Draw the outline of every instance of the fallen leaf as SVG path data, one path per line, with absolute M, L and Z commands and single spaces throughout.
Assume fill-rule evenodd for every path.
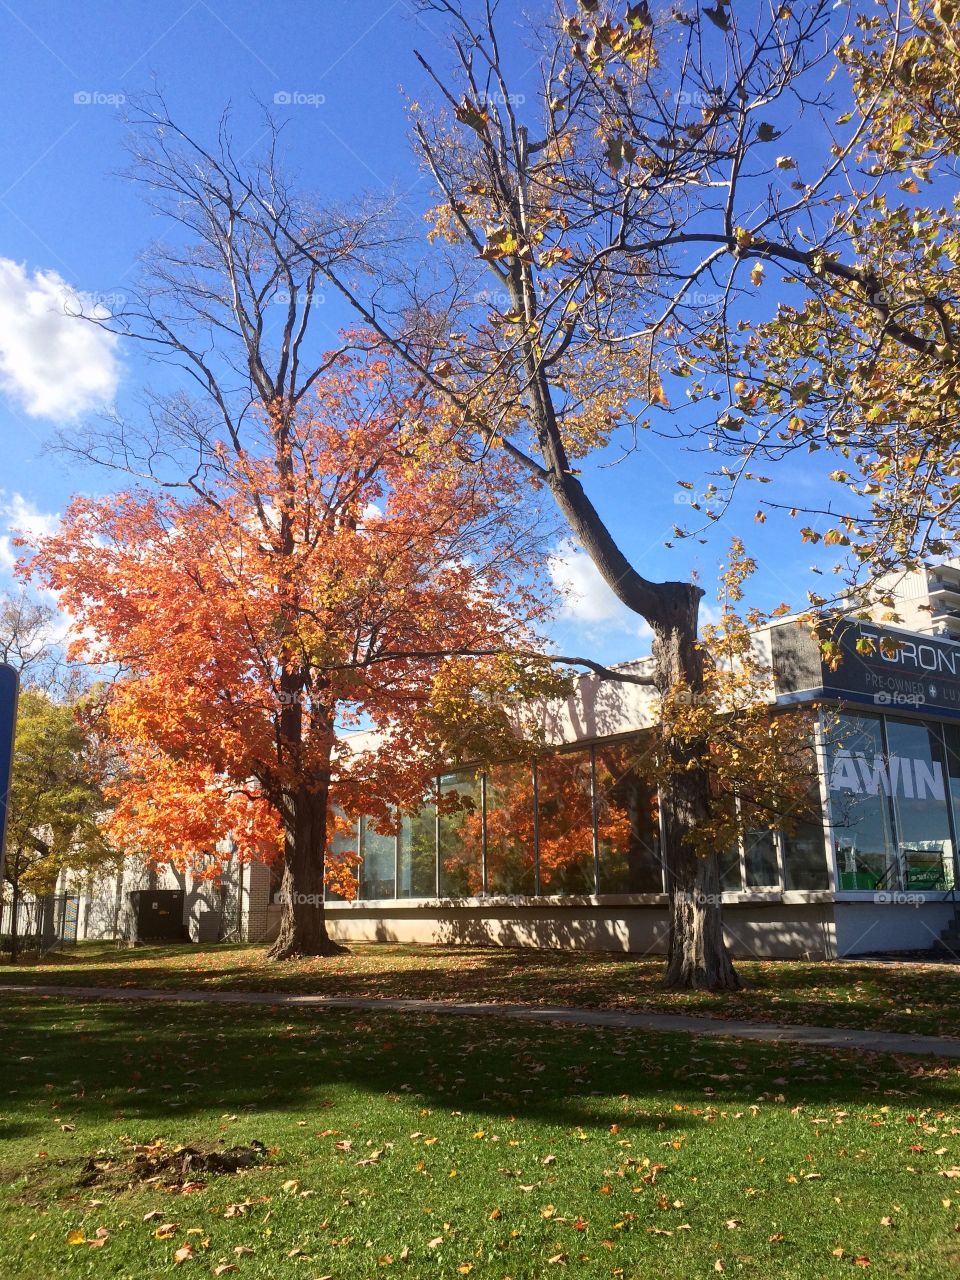
M 175 1265 L 180 1265 L 192 1259 L 194 1255 L 194 1250 L 192 1244 L 186 1242 L 174 1252 L 173 1258 Z

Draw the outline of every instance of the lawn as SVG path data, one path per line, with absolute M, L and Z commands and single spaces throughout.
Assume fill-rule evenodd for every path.
M 0 966 L 0 982 L 33 982 L 221 990 L 262 990 L 370 997 L 384 996 L 452 1000 L 582 1006 L 713 1015 L 756 1020 L 948 1035 L 960 1035 L 960 967 L 946 964 L 767 961 L 738 962 L 747 990 L 733 994 L 675 993 L 662 991 L 663 959 L 619 955 L 479 947 L 430 947 L 389 944 L 353 944 L 345 956 L 276 964 L 266 961 L 264 949 L 239 945 L 147 947 L 120 951 L 112 944 L 81 944 L 79 948 L 36 965 Z
M 0 1017 L 7 1060 L 0 1089 L 0 1253 L 4 1279 L 234 1275 L 251 1278 L 471 1277 L 522 1280 L 547 1276 L 683 1278 L 726 1274 L 780 1280 L 854 1275 L 942 1277 L 960 1268 L 960 1069 L 936 1062 L 649 1035 L 637 1032 L 417 1016 L 200 1006 L 121 1006 L 58 998 L 7 996 Z M 169 1154 L 179 1145 L 209 1153 L 257 1145 L 253 1165 L 231 1173 L 178 1169 Z

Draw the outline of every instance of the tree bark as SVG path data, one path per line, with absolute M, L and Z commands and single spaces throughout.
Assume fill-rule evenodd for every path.
M 269 959 L 282 960 L 300 957 L 340 954 L 347 950 L 328 936 L 324 912 L 324 876 L 327 829 L 327 790 L 316 791 L 301 786 L 282 796 L 282 810 L 284 818 L 284 865 L 281 886 L 281 920 L 278 938 L 268 952 Z
M 741 984 L 724 941 L 718 860 L 716 852 L 703 856 L 694 849 L 690 836 L 707 817 L 709 809 L 709 778 L 706 770 L 698 764 L 704 744 L 677 741 L 665 726 L 665 748 L 672 760 L 671 779 L 660 789 L 668 880 L 670 925 L 666 986 L 679 989 L 734 990 Z M 654 588 L 661 598 L 652 618 L 656 686 L 664 694 L 681 682 L 695 696 L 702 689 L 703 659 L 697 644 L 700 589 L 693 584 L 665 583 Z

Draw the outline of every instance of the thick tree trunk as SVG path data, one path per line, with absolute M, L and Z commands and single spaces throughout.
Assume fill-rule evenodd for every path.
M 267 954 L 271 959 L 282 960 L 304 956 L 317 956 L 343 953 L 345 949 L 330 938 L 327 932 L 324 911 L 324 869 L 327 829 L 327 790 L 311 791 L 302 786 L 284 796 L 282 805 L 285 826 L 284 865 L 281 887 L 281 919 L 279 936 Z
M 723 937 L 718 855 L 699 856 L 691 843 L 691 835 L 709 813 L 709 780 L 706 770 L 694 763 L 700 757 L 701 745 L 671 740 L 668 726 L 665 746 L 674 761 L 671 779 L 661 790 L 669 892 L 670 930 L 666 985 L 673 988 L 718 990 L 739 988 L 740 984 Z M 661 602 L 650 622 L 654 630 L 655 681 L 663 694 L 682 682 L 694 697 L 702 688 L 703 661 L 697 644 L 700 589 L 692 584 L 668 583 L 655 587 Z

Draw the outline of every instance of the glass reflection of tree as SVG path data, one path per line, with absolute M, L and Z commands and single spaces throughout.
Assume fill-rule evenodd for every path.
M 487 778 L 487 849 L 489 889 L 492 894 L 515 894 L 529 896 L 535 893 L 535 867 L 532 776 L 530 765 L 521 763 L 497 766 Z
M 405 898 L 432 898 L 437 894 L 436 825 L 436 809 L 433 803 L 427 802 L 417 812 L 402 819 L 399 848 L 399 875 L 398 896 Z
M 595 893 L 593 846 L 593 807 L 590 753 L 579 752 L 547 757 L 538 763 L 537 776 L 539 815 L 540 877 L 542 891 L 553 894 Z
M 655 782 L 644 776 L 639 765 L 637 745 L 624 743 L 596 747 L 598 830 L 600 849 L 600 892 L 663 892 L 663 881 L 660 854 L 658 797 Z
M 445 897 L 467 897 L 482 894 L 482 798 L 480 777 L 473 774 L 458 774 L 442 778 L 440 783 L 439 828 L 440 875 L 439 893 Z

